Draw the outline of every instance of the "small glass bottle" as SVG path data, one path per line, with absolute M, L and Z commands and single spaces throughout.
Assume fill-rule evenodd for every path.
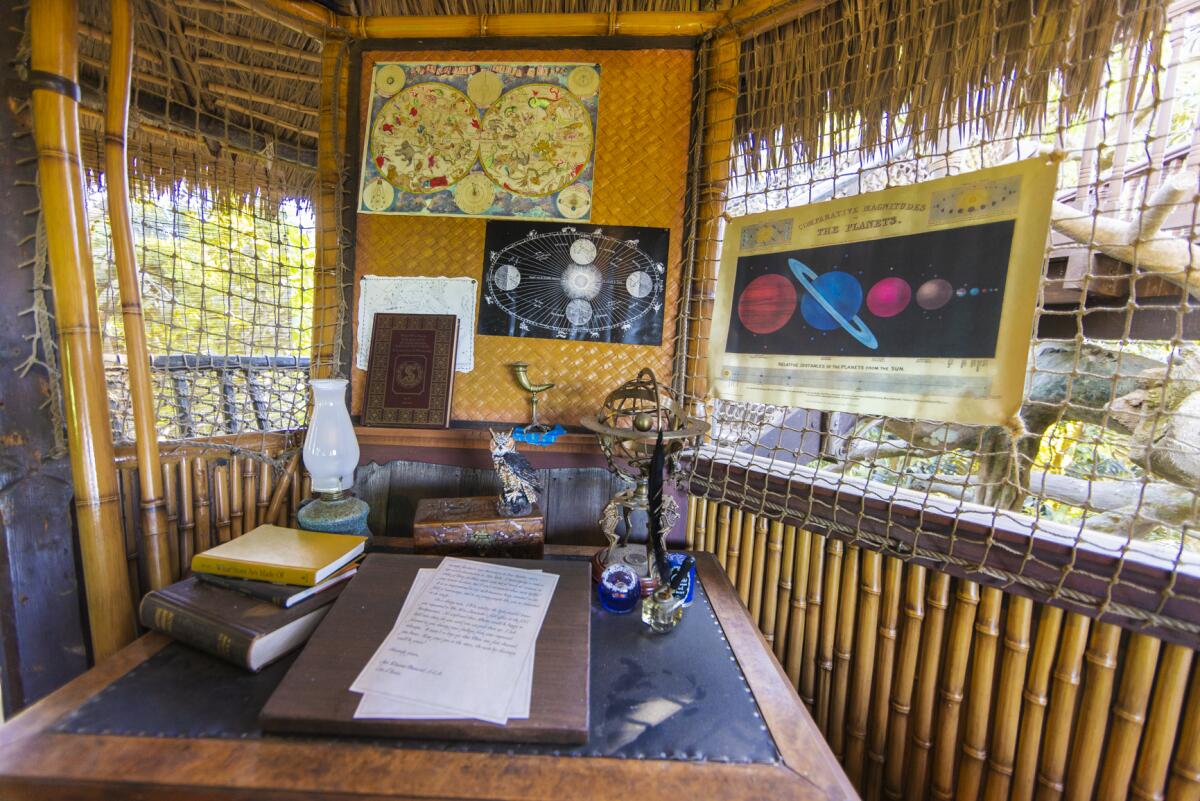
M 672 588 L 664 583 L 651 594 L 642 599 L 642 620 L 653 631 L 660 634 L 670 633 L 682 620 L 684 603 L 683 599 L 676 596 Z

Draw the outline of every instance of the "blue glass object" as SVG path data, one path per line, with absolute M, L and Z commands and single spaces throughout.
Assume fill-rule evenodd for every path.
M 630 568 L 622 564 L 611 564 L 604 570 L 597 586 L 597 594 L 603 609 L 616 614 L 626 614 L 631 612 L 637 607 L 641 597 L 641 584 L 638 575 Z
M 515 440 L 538 446 L 544 446 L 552 444 L 562 435 L 565 433 L 565 429 L 560 425 L 555 425 L 553 428 L 545 431 L 526 431 L 525 427 L 521 426 L 513 429 L 512 435 Z
M 682 601 L 685 608 L 692 604 L 694 596 L 695 566 L 694 561 L 687 575 L 675 589 L 674 596 Z M 672 572 L 672 576 L 687 558 L 686 554 L 678 552 L 668 553 L 668 559 Z

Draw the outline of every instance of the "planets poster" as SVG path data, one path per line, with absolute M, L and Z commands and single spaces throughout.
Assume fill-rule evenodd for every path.
M 983 424 L 1006 424 L 1019 409 L 1037 291 L 1044 255 L 1057 166 L 1048 160 L 1028 160 L 969 174 L 734 220 L 725 236 L 709 352 L 709 380 L 719 398 L 812 408 Z
M 595 143 L 601 77 L 599 64 L 574 63 L 378 62 L 373 66 L 363 147 L 358 212 L 362 213 L 588 221 L 591 212 Z

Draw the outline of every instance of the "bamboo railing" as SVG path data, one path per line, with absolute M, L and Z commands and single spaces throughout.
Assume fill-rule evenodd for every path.
M 1106 801 L 1200 799 L 1200 671 L 1192 671 L 1193 650 L 989 587 L 771 520 L 728 504 L 693 496 L 689 501 L 688 547 L 715 554 L 750 609 L 757 609 L 759 627 L 864 799 L 1102 799 Z M 764 549 L 746 539 L 768 533 Z

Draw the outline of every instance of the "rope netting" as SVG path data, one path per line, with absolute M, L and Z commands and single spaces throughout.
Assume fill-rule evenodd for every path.
M 132 222 L 161 439 L 183 439 L 242 433 L 241 447 L 254 448 L 246 433 L 296 429 L 306 424 L 307 390 L 313 334 L 316 227 L 314 207 L 320 43 L 261 17 L 237 3 L 189 0 L 171 4 L 135 2 L 135 55 L 128 139 Z M 83 156 L 88 176 L 87 207 L 115 441 L 133 440 L 121 303 L 108 220 L 104 173 L 103 117 L 109 47 L 107 2 L 82 3 L 81 63 Z
M 1048 154 L 1062 157 L 1019 421 L 1006 428 L 850 414 L 822 409 L 714 401 L 705 384 L 704 348 L 693 345 L 685 357 L 687 403 L 710 416 L 712 436 L 684 466 L 684 482 L 693 492 L 901 555 L 1081 608 L 1195 634 L 1199 611 L 1194 581 L 1200 574 L 1200 315 L 1200 251 L 1195 246 L 1200 180 L 1200 19 L 1195 4 L 1158 2 L 1045 4 L 1034 14 L 1026 4 L 937 1 L 861 5 L 836 2 L 742 43 L 736 63 L 715 37 L 704 50 L 698 92 L 706 132 L 729 130 L 730 175 L 703 167 L 724 155 L 698 152 L 693 160 L 700 199 L 725 194 L 723 221 L 906 185 Z M 703 337 L 711 318 L 724 225 L 706 226 L 701 212 L 687 326 Z M 732 112 L 722 114 L 718 89 L 735 69 L 740 88 Z

